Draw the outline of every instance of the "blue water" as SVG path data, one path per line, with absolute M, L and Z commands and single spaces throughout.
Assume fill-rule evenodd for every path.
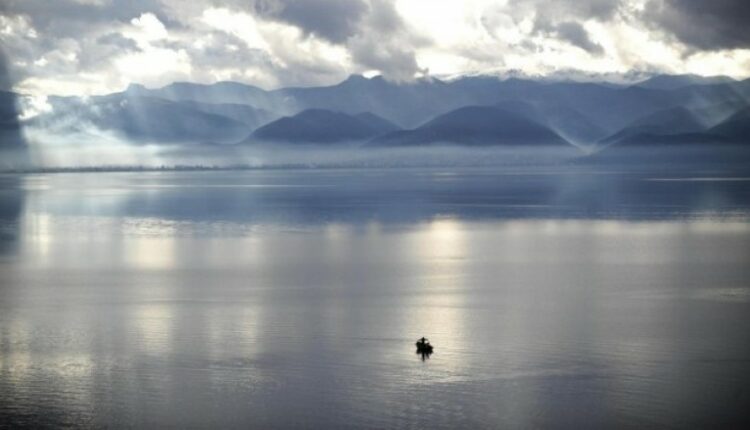
M 750 177 L 734 172 L 623 172 L 568 168 L 291 170 L 50 174 L 0 177 L 0 427 L 33 426 L 117 427 L 386 428 L 510 428 L 713 427 L 749 425 L 750 312 Z M 414 341 L 423 335 L 431 339 L 436 353 L 424 360 L 415 353 Z

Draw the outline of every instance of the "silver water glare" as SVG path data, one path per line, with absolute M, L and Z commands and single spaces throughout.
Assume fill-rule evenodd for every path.
M 746 420 L 744 375 L 748 373 L 750 290 L 747 285 L 750 236 L 747 178 L 619 174 L 585 171 L 572 176 L 553 170 L 440 169 L 74 174 L 3 177 L 0 248 L 0 417 L 11 426 L 159 427 L 164 425 L 242 427 L 399 427 L 412 424 L 434 428 L 476 427 L 687 426 Z M 414 354 L 413 341 L 426 334 L 437 348 L 428 361 Z M 685 195 L 685 183 L 699 188 Z

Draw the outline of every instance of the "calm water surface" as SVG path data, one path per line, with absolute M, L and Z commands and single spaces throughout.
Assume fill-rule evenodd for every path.
M 750 425 L 750 175 L 705 172 L 661 174 L 601 172 L 582 168 L 571 171 L 413 169 L 53 174 L 0 177 L 0 426 L 153 427 L 443 428 L 606 427 L 709 427 Z M 432 340 L 436 352 L 424 361 L 415 354 L 413 342 L 423 334 Z

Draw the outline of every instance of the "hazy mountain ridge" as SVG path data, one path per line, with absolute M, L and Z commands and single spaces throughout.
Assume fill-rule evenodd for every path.
M 27 127 L 57 133 L 99 131 L 114 133 L 134 143 L 236 143 L 256 139 L 271 141 L 338 143 L 350 141 L 403 142 L 408 145 L 441 142 L 472 145 L 506 145 L 511 137 L 520 143 L 538 140 L 544 135 L 550 142 L 560 139 L 584 148 L 606 147 L 626 142 L 630 144 L 661 140 L 680 140 L 663 136 L 690 136 L 693 141 L 719 139 L 741 143 L 748 138 L 742 115 L 730 120 L 747 106 L 750 99 L 750 80 L 736 81 L 726 77 L 658 76 L 634 85 L 626 86 L 587 82 L 560 82 L 512 78 L 503 80 L 489 76 L 463 77 L 448 81 L 431 78 L 419 79 L 411 83 L 393 83 L 380 77 L 368 78 L 355 75 L 336 85 L 306 88 L 282 88 L 269 91 L 236 82 L 220 82 L 213 84 L 175 83 L 154 90 L 133 84 L 124 92 L 92 97 L 48 97 L 51 109 L 23 123 Z M 505 129 L 492 129 L 482 113 L 506 111 Z M 307 111 L 326 112 L 317 120 L 298 116 Z M 477 108 L 457 117 L 444 118 L 449 113 L 468 107 Z M 511 116 L 518 122 L 517 134 L 510 133 Z
M 725 83 L 732 83 L 737 81 L 727 76 L 702 76 L 693 74 L 667 75 L 657 75 L 633 85 L 643 88 L 666 90 L 672 90 L 692 85 L 718 84 Z
M 706 116 L 701 116 L 703 110 L 690 110 L 682 107 L 678 107 L 657 112 L 643 117 L 616 133 L 599 142 L 603 145 L 634 145 L 707 143 L 721 142 L 726 143 L 750 143 L 750 107 L 743 108 L 717 123 Z
M 224 114 L 208 112 L 207 104 L 197 104 L 193 102 L 177 102 L 156 97 L 123 92 L 82 100 L 75 98 L 60 98 L 52 101 L 53 111 L 38 116 L 29 121 L 31 127 L 44 128 L 58 133 L 75 132 L 85 132 L 92 129 L 110 132 L 121 136 L 136 144 L 145 143 L 197 143 L 201 142 L 232 143 L 246 135 L 247 125 Z

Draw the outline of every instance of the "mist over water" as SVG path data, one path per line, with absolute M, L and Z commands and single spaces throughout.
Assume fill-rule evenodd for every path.
M 438 144 L 421 147 L 386 148 L 368 147 L 359 142 L 339 143 L 332 145 L 275 143 L 205 145 L 197 144 L 136 144 L 114 134 L 100 133 L 92 135 L 85 133 L 57 136 L 31 129 L 26 131 L 32 165 L 38 169 L 60 168 L 155 167 L 195 166 L 214 167 L 272 167 L 295 166 L 339 167 L 463 166 L 536 165 L 559 164 L 582 157 L 586 153 L 576 148 L 507 146 L 503 147 L 469 148 L 445 144 Z
M 740 172 L 623 172 L 583 166 L 552 167 L 261 170 L 233 172 L 171 172 L 40 174 L 0 177 L 0 417 L 11 426 L 131 426 L 314 427 L 524 427 L 703 426 L 748 423 L 745 377 L 749 370 L 750 246 L 750 177 Z M 431 340 L 436 352 L 424 361 L 414 352 L 414 341 L 423 335 Z

